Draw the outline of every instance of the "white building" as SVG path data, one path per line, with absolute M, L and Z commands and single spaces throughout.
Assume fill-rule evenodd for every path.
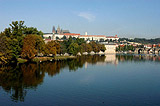
M 118 36 L 116 35 L 114 36 L 106 36 L 106 39 L 114 41 L 115 40 L 119 40 Z
M 116 46 L 118 45 L 114 44 L 105 44 L 105 49 L 106 47 L 105 54 L 109 54 L 116 53 Z
M 98 35 L 87 35 L 87 33 L 86 31 L 86 35 L 82 35 L 74 33 L 65 33 L 61 34 L 47 33 L 43 35 L 44 39 L 46 40 L 50 39 L 51 40 L 57 40 L 57 38 L 60 39 L 64 37 L 64 35 L 67 39 L 71 36 L 72 37 L 78 38 L 81 38 L 87 41 L 93 41 L 91 40 L 96 41 L 104 41 L 109 40 L 110 42 L 110 40 L 114 41 L 115 40 L 119 40 L 118 36 L 117 35 L 115 36 Z
M 48 39 L 52 40 L 53 38 L 53 33 L 44 33 L 44 35 L 43 36 L 45 40 L 47 39 L 48 41 Z

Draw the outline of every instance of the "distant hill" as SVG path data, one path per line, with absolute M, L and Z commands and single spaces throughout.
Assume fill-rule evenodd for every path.
M 127 41 L 140 43 L 147 44 L 160 44 L 160 38 L 151 39 L 139 38 L 130 39 L 128 38 L 119 38 L 119 41 L 123 41 L 126 40 Z

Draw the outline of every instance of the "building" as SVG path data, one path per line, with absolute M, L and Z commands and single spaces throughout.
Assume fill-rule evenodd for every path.
M 43 38 L 46 40 L 50 40 L 48 39 L 52 40 L 53 38 L 53 33 L 44 33 Z
M 64 38 L 68 39 L 70 37 L 81 38 L 87 41 L 96 41 L 101 42 L 112 41 L 110 40 L 114 41 L 118 41 L 119 39 L 117 35 L 113 36 L 99 35 L 88 35 L 86 31 L 85 35 L 81 35 L 77 33 L 70 33 L 70 31 L 68 30 L 62 30 L 58 25 L 57 31 L 53 25 L 52 33 L 46 33 L 43 35 L 44 39 L 48 40 L 48 39 L 52 40 L 56 40 Z
M 116 39 L 118 42 L 119 39 L 117 35 L 113 36 L 106 36 L 106 39 L 109 40 L 115 41 Z
M 113 44 L 105 44 L 105 49 L 106 47 L 105 54 L 111 54 L 109 53 L 113 54 L 111 53 L 116 53 L 116 49 L 117 45 L 112 43 Z

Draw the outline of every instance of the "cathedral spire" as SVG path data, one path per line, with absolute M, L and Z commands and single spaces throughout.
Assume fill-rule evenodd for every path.
M 55 26 L 53 26 L 52 32 L 53 34 L 56 33 Z
M 59 25 L 58 24 L 57 33 L 58 34 L 60 34 L 61 30 Z

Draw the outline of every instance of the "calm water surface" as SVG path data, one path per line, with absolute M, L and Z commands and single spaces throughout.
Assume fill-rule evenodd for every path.
M 128 55 L 114 55 L 98 56 L 86 56 L 78 57 L 77 59 L 61 61 L 36 63 L 30 63 L 22 64 L 0 68 L 0 105 L 4 106 L 11 105 L 38 105 L 36 106 L 43 105 L 66 106 L 78 105 L 83 106 L 118 106 L 129 106 L 135 105 L 144 106 L 156 106 L 160 105 L 160 56 Z

